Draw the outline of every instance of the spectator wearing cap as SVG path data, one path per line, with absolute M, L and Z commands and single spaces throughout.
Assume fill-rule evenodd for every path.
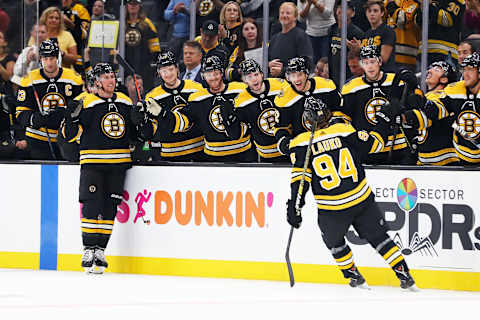
M 230 57 L 231 55 L 227 47 L 224 46 L 219 40 L 219 30 L 218 23 L 212 20 L 208 20 L 203 23 L 200 36 L 195 39 L 201 44 L 204 58 L 207 55 L 215 55 L 219 56 L 224 64 L 225 69 L 229 63 Z
M 146 91 L 150 90 L 154 84 L 153 80 L 154 72 L 152 66 L 156 60 L 160 50 L 160 46 L 157 31 L 151 20 L 146 15 L 142 6 L 141 0 L 127 0 L 125 40 L 125 58 L 139 75 L 143 78 Z M 127 70 L 127 75 L 130 74 Z
M 206 21 L 212 20 L 219 23 L 220 12 L 223 7 L 225 2 L 218 0 L 195 0 L 196 8 L 197 12 L 196 19 L 196 34 L 198 34 L 200 30 L 203 26 Z
M 202 49 L 200 45 L 197 41 L 193 41 L 189 40 L 184 43 L 183 48 L 183 53 L 185 69 L 180 75 L 180 80 L 192 80 L 197 82 L 205 86 L 206 84 L 205 80 L 202 78 L 200 70 L 201 69 L 202 53 Z
M 269 47 L 269 70 L 272 77 L 283 77 L 285 73 L 285 68 L 289 59 L 300 56 L 305 56 L 309 58 L 311 65 L 313 57 L 313 49 L 309 38 L 305 32 L 296 26 L 298 15 L 298 10 L 294 3 L 290 2 L 285 2 L 280 6 L 279 15 L 279 20 L 282 27 L 282 31 L 274 35 L 271 39 Z
M 181 57 L 183 44 L 187 39 L 189 35 L 190 23 L 190 14 L 189 12 L 190 8 L 191 0 L 170 0 L 169 4 L 164 13 L 165 20 L 170 22 L 173 26 L 173 33 L 168 45 L 171 52 L 177 57 Z
M 320 58 L 328 56 L 329 49 L 328 44 L 328 28 L 335 23 L 334 12 L 334 8 L 335 0 L 297 0 L 297 5 L 299 12 L 299 20 L 306 22 L 306 33 L 310 38 L 313 50 L 313 61 L 318 61 Z
M 336 23 L 331 26 L 328 32 L 329 50 L 328 58 L 329 72 L 329 78 L 334 81 L 338 88 L 340 85 L 341 45 L 342 8 L 341 0 L 337 0 L 334 7 Z M 347 0 L 347 55 L 351 51 L 352 43 L 351 41 L 361 39 L 364 37 L 364 32 L 352 22 L 352 18 L 356 13 L 352 2 Z M 345 79 L 351 78 L 352 74 L 347 67 Z

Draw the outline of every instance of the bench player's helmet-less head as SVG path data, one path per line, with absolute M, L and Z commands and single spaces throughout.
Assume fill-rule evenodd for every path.
M 327 127 L 332 116 L 331 112 L 325 103 L 320 99 L 310 96 L 305 99 L 303 115 L 302 116 L 305 123 L 312 125 L 316 123 L 316 128 L 322 128 Z
M 222 72 L 223 74 L 224 70 L 224 66 L 219 56 L 215 55 L 208 55 L 210 56 L 206 56 L 202 63 L 202 73 L 218 70 Z
M 49 39 L 47 39 L 40 44 L 39 49 L 39 56 L 42 57 L 58 57 L 59 53 L 59 47 L 57 42 L 53 40 Z
M 286 68 L 286 75 L 296 72 L 303 72 L 308 76 L 310 73 L 310 62 L 308 57 L 296 57 L 289 59 Z
M 158 55 L 156 66 L 157 68 L 157 73 L 162 67 L 166 67 L 172 65 L 178 66 L 177 65 L 177 61 L 173 52 L 169 51 L 165 51 L 167 52 L 162 52 L 162 53 Z
M 240 63 L 240 69 L 242 76 L 245 76 L 251 73 L 258 72 L 264 73 L 263 72 L 260 65 L 255 60 L 251 59 L 246 59 Z

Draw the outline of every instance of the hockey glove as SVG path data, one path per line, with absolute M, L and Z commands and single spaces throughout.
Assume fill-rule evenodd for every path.
M 155 117 L 161 117 L 161 118 L 165 117 L 167 111 L 165 107 L 164 107 L 152 98 L 148 98 L 146 101 L 146 109 L 148 113 Z
M 43 115 L 39 112 L 35 112 L 31 115 L 30 120 L 30 125 L 32 128 L 37 129 L 43 127 L 47 124 L 48 120 L 48 115 Z
M 73 100 L 69 102 L 66 110 L 65 117 L 72 120 L 72 122 L 78 122 L 79 117 L 81 112 L 83 108 L 83 99 L 79 100 Z
M 298 229 L 300 227 L 302 220 L 301 211 L 299 208 L 298 212 L 295 208 L 295 204 L 294 200 L 289 199 L 286 204 L 287 204 L 287 220 L 289 224 L 293 227 Z
M 409 69 L 405 68 L 402 68 L 398 71 L 399 73 L 400 80 L 404 81 L 410 90 L 412 90 L 418 86 L 418 82 L 415 73 Z
M 148 121 L 147 119 L 147 115 L 144 111 L 144 108 L 142 102 L 137 102 L 136 106 L 133 109 L 131 113 L 131 120 L 134 125 L 137 126 L 144 124 Z
M 287 136 L 282 136 L 277 143 L 277 148 L 279 152 L 283 155 L 288 155 L 290 154 L 290 150 L 289 146 L 290 142 L 291 139 Z

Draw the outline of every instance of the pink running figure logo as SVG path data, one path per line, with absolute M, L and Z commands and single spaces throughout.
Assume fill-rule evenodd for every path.
M 143 193 L 138 193 L 135 199 L 135 201 L 137 204 L 137 212 L 133 222 L 136 223 L 137 219 L 141 217 L 145 224 L 150 224 L 150 220 L 146 220 L 142 217 L 144 217 L 146 213 L 144 209 L 143 208 L 143 204 L 147 202 L 148 202 L 151 196 L 151 191 L 150 193 L 149 191 L 147 196 L 147 191 L 148 190 L 144 189 Z

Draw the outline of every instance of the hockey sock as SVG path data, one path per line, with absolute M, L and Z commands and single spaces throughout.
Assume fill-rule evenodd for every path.
M 337 248 L 333 248 L 332 247 L 331 252 L 337 264 L 337 265 L 343 274 L 344 277 L 348 279 L 352 277 L 352 273 L 349 270 L 353 268 L 356 269 L 353 259 L 353 254 L 350 248 L 346 243 L 342 246 Z
M 399 276 L 397 269 L 401 272 L 408 272 L 408 267 L 400 250 L 391 239 L 387 235 L 387 238 L 381 242 L 375 247 L 377 251 L 385 260 L 396 273 L 398 278 Z

